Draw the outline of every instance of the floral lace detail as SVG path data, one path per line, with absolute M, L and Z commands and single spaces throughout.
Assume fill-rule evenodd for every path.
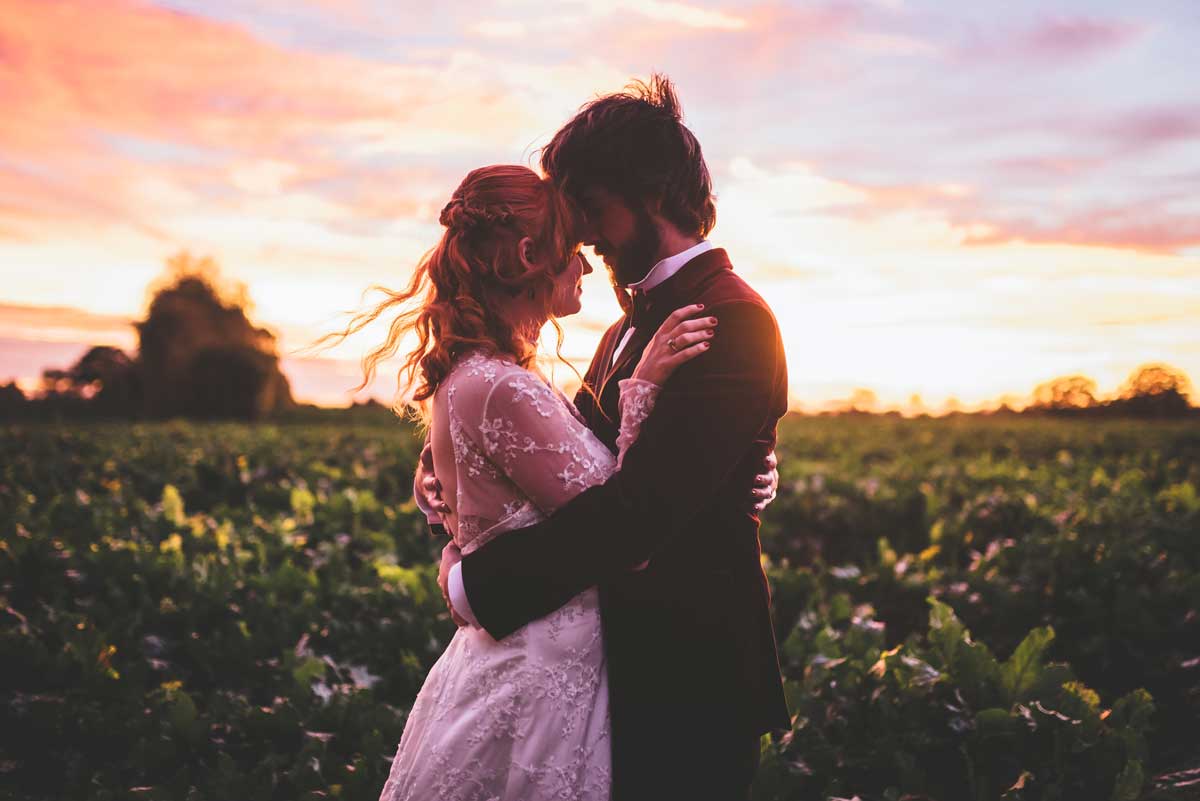
M 618 403 L 621 416 L 619 433 L 616 442 L 619 453 L 618 465 L 620 465 L 627 450 L 637 438 L 642 423 L 649 415 L 662 389 L 659 385 L 639 379 L 629 378 L 618 382 L 620 393 Z
M 597 591 L 592 587 L 557 610 L 498 641 L 476 627 L 461 627 L 429 674 L 412 707 L 380 801 L 547 801 L 562 799 L 609 801 L 611 781 L 607 685 Z M 540 521 L 584 489 L 607 480 L 617 467 L 617 458 L 589 431 L 566 397 L 511 361 L 476 352 L 461 359 L 446 379 L 448 421 L 457 469 L 458 543 L 465 553 L 504 533 Z M 657 387 L 644 381 L 622 382 L 620 453 L 632 443 L 657 398 Z
M 500 474 L 492 463 L 487 459 L 486 455 L 480 452 L 453 412 L 455 386 L 447 389 L 448 397 L 448 403 L 451 410 L 449 418 L 449 429 L 456 463 L 465 467 L 466 475 L 473 478 L 482 475 L 486 475 L 491 478 L 499 478 Z

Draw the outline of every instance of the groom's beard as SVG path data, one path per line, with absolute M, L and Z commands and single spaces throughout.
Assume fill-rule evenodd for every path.
M 630 241 L 613 252 L 610 256 L 612 270 L 618 284 L 624 286 L 637 282 L 645 278 L 654 262 L 654 257 L 660 246 L 660 238 L 659 233 L 648 212 L 640 208 L 635 214 L 635 227 L 634 234 Z

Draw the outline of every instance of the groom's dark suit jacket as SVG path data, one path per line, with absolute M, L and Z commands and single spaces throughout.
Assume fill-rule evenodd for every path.
M 463 558 L 462 579 L 472 609 L 480 624 L 497 640 L 556 609 L 584 589 L 599 584 L 609 683 L 613 743 L 614 799 L 641 797 L 639 789 L 668 776 L 696 775 L 721 766 L 691 764 L 705 749 L 666 746 L 682 743 L 751 742 L 766 730 L 789 727 L 769 609 L 769 589 L 761 566 L 757 516 L 746 511 L 749 486 L 776 441 L 776 422 L 787 410 L 786 364 L 777 324 L 765 301 L 734 273 L 724 249 L 713 249 L 694 258 L 646 296 L 635 312 L 635 332 L 613 366 L 612 356 L 630 321 L 624 318 L 606 332 L 585 378 L 599 396 L 599 406 L 582 390 L 575 401 L 592 430 L 614 451 L 619 421 L 617 381 L 630 376 L 651 336 L 670 312 L 689 303 L 702 303 L 719 321 L 710 351 L 679 368 L 668 381 L 618 472 L 604 484 L 587 489 L 541 524 L 507 533 Z M 640 573 L 630 568 L 648 558 L 650 566 Z

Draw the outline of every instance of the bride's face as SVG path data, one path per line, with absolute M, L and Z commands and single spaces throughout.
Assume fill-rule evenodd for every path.
M 565 270 L 560 274 L 554 277 L 550 309 L 551 314 L 555 317 L 562 317 L 578 313 L 581 309 L 582 277 L 592 272 L 592 267 L 581 253 L 576 252 Z

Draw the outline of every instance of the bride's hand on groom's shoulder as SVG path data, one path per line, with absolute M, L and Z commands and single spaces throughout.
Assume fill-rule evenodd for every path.
M 661 386 L 679 366 L 703 354 L 710 348 L 717 324 L 717 317 L 697 317 L 704 308 L 703 304 L 693 304 L 676 310 L 665 320 L 646 347 L 632 377 Z

